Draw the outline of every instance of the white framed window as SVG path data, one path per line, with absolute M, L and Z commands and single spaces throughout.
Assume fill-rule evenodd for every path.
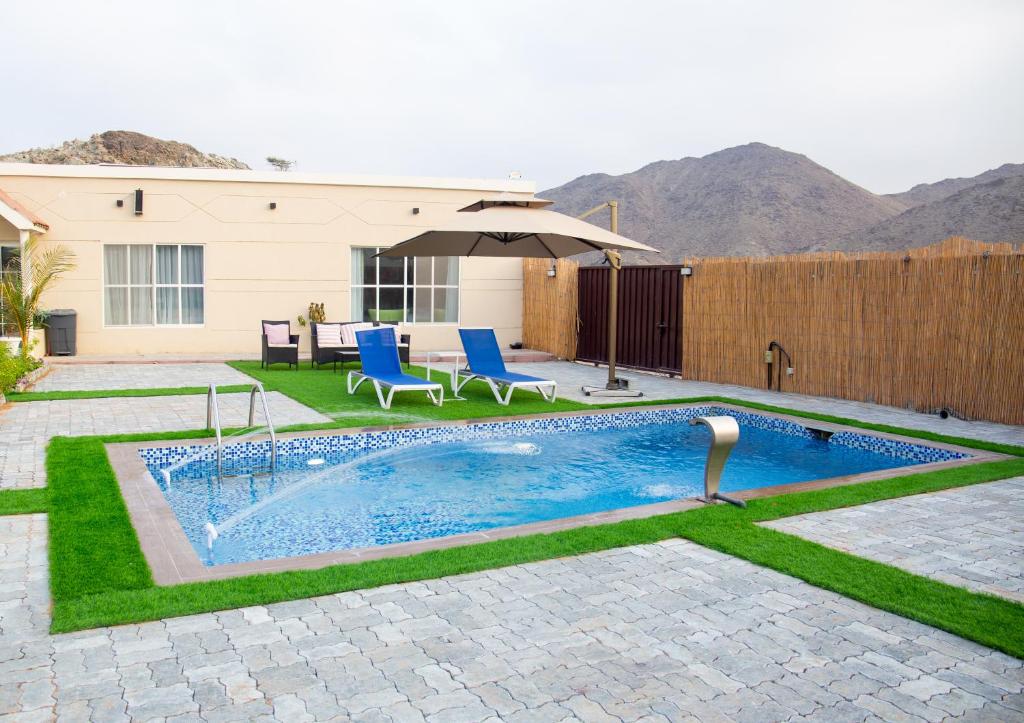
M 200 245 L 174 244 L 109 244 L 103 246 L 104 310 L 105 326 L 201 326 L 204 322 L 204 247 Z
M 352 249 L 352 320 L 413 323 L 459 323 L 459 297 L 460 257 L 374 258 L 375 254 L 384 249 L 375 247 L 357 247 Z

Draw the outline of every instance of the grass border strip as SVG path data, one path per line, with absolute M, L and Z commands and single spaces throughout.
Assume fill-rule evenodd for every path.
M 21 515 L 48 512 L 48 493 L 47 488 L 28 488 L 26 489 L 12 489 L 0 491 L 0 516 Z
M 127 389 L 97 390 L 72 390 L 11 392 L 6 395 L 7 400 L 16 403 L 38 401 L 51 401 L 108 398 L 129 397 L 153 397 L 207 394 L 208 387 L 193 386 L 192 387 Z M 248 384 L 218 386 L 217 390 L 219 394 L 248 392 L 252 386 Z

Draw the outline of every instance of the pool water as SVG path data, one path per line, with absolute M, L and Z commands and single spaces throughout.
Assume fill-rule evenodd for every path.
M 148 466 L 201 560 L 210 565 L 269 559 L 427 539 L 697 496 L 703 493 L 703 472 L 711 433 L 705 428 L 679 420 L 642 426 L 520 434 L 493 438 L 456 440 L 320 454 L 281 456 L 276 472 L 217 477 L 209 460 L 191 462 L 173 471 L 169 487 L 163 480 L 158 462 Z M 921 460 L 741 423 L 741 434 L 723 473 L 722 492 L 757 488 L 919 464 Z M 219 537 L 209 546 L 207 522 L 215 527 Z

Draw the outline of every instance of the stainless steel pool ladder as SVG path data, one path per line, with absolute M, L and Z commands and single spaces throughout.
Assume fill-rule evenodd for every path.
M 206 429 L 214 429 L 216 437 L 217 472 L 220 477 L 222 470 L 222 456 L 223 442 L 216 385 L 211 383 L 208 388 Z M 250 389 L 250 401 L 247 427 L 252 428 L 254 424 L 255 402 L 257 392 L 259 394 L 271 441 L 271 472 L 276 468 L 276 436 L 265 391 L 260 382 L 255 382 Z

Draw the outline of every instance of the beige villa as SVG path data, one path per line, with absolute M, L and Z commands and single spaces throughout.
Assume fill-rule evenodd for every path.
M 532 198 L 533 182 L 514 180 L 373 177 L 204 169 L 114 166 L 66 166 L 0 163 L 0 244 L 5 263 L 33 233 L 45 244 L 62 244 L 76 253 L 77 269 L 61 279 L 44 300 L 46 308 L 70 308 L 78 313 L 78 354 L 253 354 L 259 351 L 260 319 L 291 320 L 294 333 L 310 302 L 324 302 L 329 321 L 369 320 L 398 321 L 412 337 L 413 350 L 459 348 L 457 326 L 493 326 L 502 344 L 520 340 L 522 322 L 522 261 L 502 258 L 372 258 L 377 251 L 424 231 L 452 212 L 496 193 Z M 308 330 L 302 328 L 301 353 L 309 351 Z

